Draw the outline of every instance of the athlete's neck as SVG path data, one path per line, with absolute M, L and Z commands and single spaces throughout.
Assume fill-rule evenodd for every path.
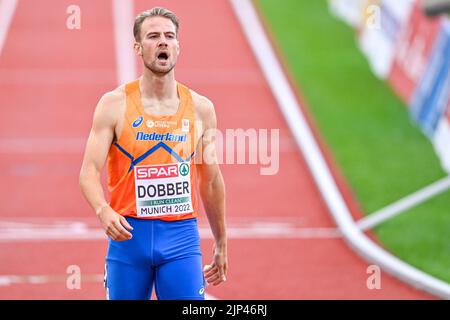
M 164 100 L 173 98 L 177 96 L 177 83 L 176 83 L 173 70 L 166 74 L 161 76 L 155 74 L 150 71 L 146 70 L 140 79 L 140 88 L 142 97 L 150 99 Z

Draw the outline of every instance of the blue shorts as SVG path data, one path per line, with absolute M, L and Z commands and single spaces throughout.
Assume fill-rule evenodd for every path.
M 124 241 L 116 241 L 109 239 L 105 268 L 105 285 L 108 299 L 115 300 L 131 299 L 136 300 L 147 300 L 151 298 L 153 286 L 158 299 L 179 300 L 177 299 L 204 300 L 205 281 L 202 270 L 202 260 L 197 222 L 196 218 L 170 222 L 159 220 L 145 220 L 126 217 L 127 220 L 133 228 L 132 232 L 132 239 Z

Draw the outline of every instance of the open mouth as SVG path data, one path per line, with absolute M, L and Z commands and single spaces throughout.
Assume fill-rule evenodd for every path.
M 169 56 L 167 52 L 160 52 L 157 56 L 158 59 L 161 60 L 165 61 L 168 60 Z

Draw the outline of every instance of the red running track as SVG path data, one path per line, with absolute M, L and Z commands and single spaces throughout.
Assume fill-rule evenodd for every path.
M 95 105 L 102 94 L 116 87 L 117 78 L 111 1 L 77 1 L 82 13 L 81 30 L 68 30 L 65 25 L 67 17 L 66 10 L 72 1 L 40 0 L 39 5 L 30 1 L 19 2 L 0 60 L 0 164 L 2 169 L 0 191 L 3 206 L 0 215 L 0 299 L 104 299 L 101 279 L 107 242 L 99 230 L 100 226 L 79 191 L 78 176 L 84 144 L 87 137 Z M 223 286 L 206 288 L 209 294 L 221 299 L 426 299 L 430 297 L 382 273 L 381 290 L 369 290 L 366 285 L 368 264 L 356 255 L 335 232 L 335 226 L 261 72 L 227 0 L 182 0 L 162 2 L 178 14 L 181 21 L 181 55 L 177 69 L 177 79 L 210 98 L 216 105 L 219 129 L 280 129 L 280 171 L 274 176 L 261 176 L 259 165 L 221 165 L 227 187 L 227 211 L 229 230 L 229 279 Z M 66 284 L 68 265 L 78 265 L 82 273 L 81 290 L 68 290 Z M 201 241 L 205 264 L 210 261 L 212 241 L 206 236 Z M 156 5 L 156 1 L 135 0 L 135 13 Z M 207 222 L 204 215 L 199 220 L 203 230 L 207 230 Z

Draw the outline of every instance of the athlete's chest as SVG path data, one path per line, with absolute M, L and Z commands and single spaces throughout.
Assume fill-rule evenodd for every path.
M 139 102 L 140 106 L 135 105 L 134 100 L 120 106 L 118 113 L 118 120 L 115 127 L 115 136 L 119 138 L 127 125 L 135 131 L 141 132 L 140 135 L 144 133 L 149 133 L 149 131 L 176 131 L 180 129 L 184 132 L 188 132 L 190 123 L 188 115 L 182 112 L 182 104 L 180 99 L 174 99 L 163 101 L 156 101 L 149 99 L 140 99 Z
M 141 98 L 141 103 L 144 113 L 150 116 L 170 116 L 176 114 L 180 105 L 180 98 L 175 98 L 163 100 L 159 100 L 151 99 Z

